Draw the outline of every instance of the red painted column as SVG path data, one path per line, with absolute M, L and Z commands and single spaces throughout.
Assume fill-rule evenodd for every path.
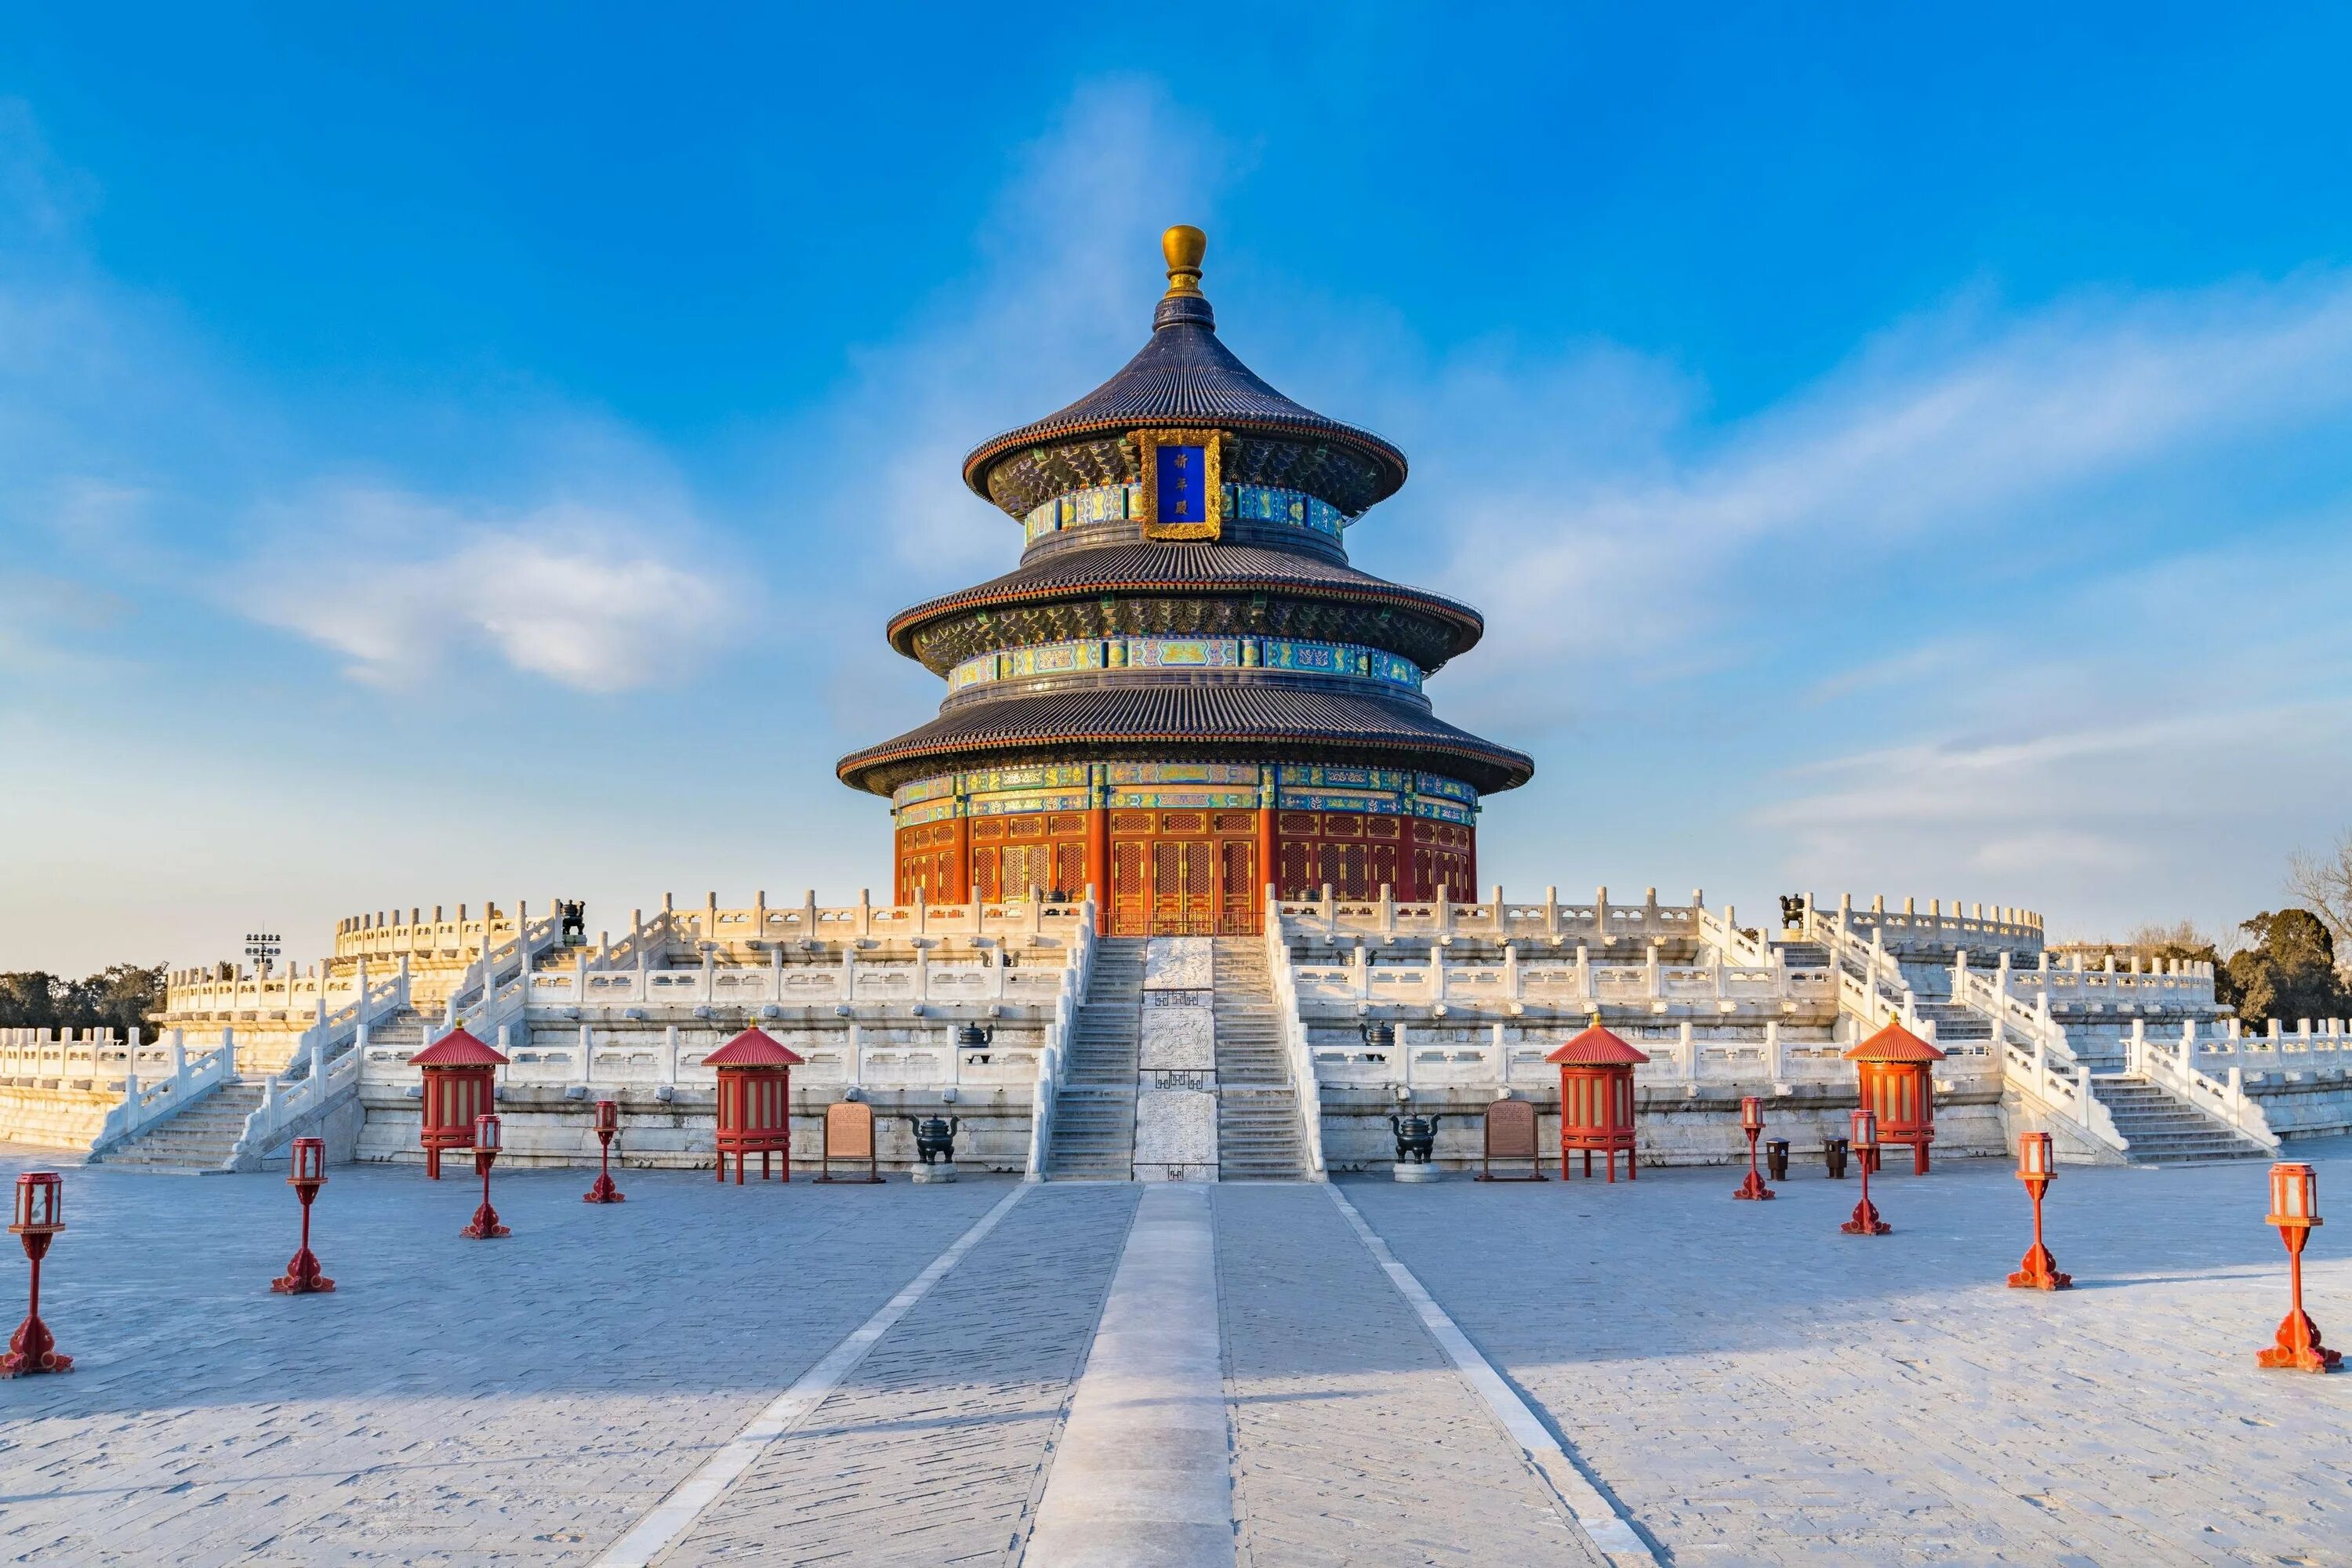
M 1257 829 L 1257 851 L 1259 892 L 1269 882 L 1279 888 L 1279 873 L 1277 821 L 1278 794 L 1275 766 L 1268 764 L 1261 767 L 1260 795 Z
M 971 899 L 973 884 L 970 827 L 967 803 L 960 789 L 953 797 L 952 808 L 950 875 L 940 895 L 942 902 L 962 902 Z
M 1108 794 L 1104 764 L 1091 764 L 1089 773 L 1089 801 L 1085 853 L 1085 875 L 1097 902 L 1097 932 L 1109 931 L 1112 899 L 1107 803 Z

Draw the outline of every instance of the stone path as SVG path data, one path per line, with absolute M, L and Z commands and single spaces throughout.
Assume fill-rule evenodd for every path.
M 845 1384 L 728 1490 L 664 1563 L 800 1561 L 838 1565 L 998 1563 L 1023 1535 L 1070 1391 L 1085 1362 L 1141 1190 L 1129 1185 L 1053 1185 L 1033 1191 L 866 1358 Z
M 2063 1172 L 2049 1200 L 2052 1247 L 2080 1288 L 2058 1294 L 2006 1290 L 2001 1282 L 2030 1238 L 2027 1203 L 2006 1165 L 1972 1162 L 1872 1184 L 1895 1235 L 1873 1240 L 1838 1235 L 1856 1188 L 1801 1173 L 1770 1205 L 1731 1202 L 1729 1171 L 1655 1171 L 1631 1185 L 1492 1187 L 1349 1182 L 1343 1190 L 1486 1352 L 1549 1412 L 1578 1451 L 1678 1563 L 2352 1563 L 2352 1380 L 2262 1373 L 2252 1359 L 2285 1309 L 2284 1252 L 2263 1215 L 2267 1166 Z M 2313 1313 L 2338 1340 L 2352 1340 L 2352 1268 L 2324 1229 L 2305 1268 Z M 2352 1160 L 2323 1166 L 2322 1192 L 2352 1190 Z
M 266 1288 L 295 1247 L 299 1209 L 281 1177 L 156 1177 L 100 1167 L 68 1172 L 68 1222 L 44 1275 L 44 1314 L 77 1363 L 70 1374 L 0 1383 L 0 1557 L 25 1563 L 304 1563 L 587 1562 L 1005 1194 L 1008 1183 L 969 1182 L 944 1188 L 720 1185 L 683 1173 L 626 1173 L 626 1205 L 583 1205 L 586 1173 L 527 1171 L 497 1177 L 494 1199 L 515 1235 L 491 1243 L 458 1238 L 479 1194 L 468 1180 L 426 1184 L 416 1171 L 338 1167 L 317 1208 L 315 1244 L 338 1291 L 309 1298 L 273 1297 Z M 0 1266 L 0 1293 L 22 1290 L 22 1260 Z M 0 1161 L 3 1180 L 43 1161 Z
M 1235 1506 L 1245 1559 L 1262 1568 L 1293 1565 L 1590 1564 L 1600 1560 L 1492 1415 L 1460 1379 L 1319 1186 L 1231 1184 L 1215 1187 L 1219 1298 L 1234 1445 Z
M 1026 1190 L 951 1268 L 935 1264 L 1016 1188 L 987 1178 L 937 1187 L 722 1186 L 688 1173 L 627 1172 L 628 1205 L 583 1205 L 586 1172 L 519 1172 L 497 1179 L 510 1240 L 462 1241 L 473 1184 L 364 1166 L 338 1169 L 318 1208 L 318 1245 L 338 1293 L 289 1300 L 265 1289 L 294 1244 L 297 1205 L 278 1176 L 176 1179 L 99 1168 L 68 1173 L 68 1230 L 53 1251 L 43 1303 L 76 1372 L 0 1384 L 0 1560 L 38 1563 L 588 1563 L 917 1279 L 936 1278 L 805 1415 L 697 1514 L 669 1562 L 1016 1563 L 1054 1568 L 1145 1540 L 1164 1560 L 1382 1564 L 1591 1563 L 1591 1547 L 1325 1192 L 1307 1186 L 1051 1184 Z M 2263 1213 L 2263 1166 L 2063 1172 L 2050 1201 L 2051 1243 L 2084 1288 L 2052 1297 L 2000 1288 L 2027 1238 L 2027 1205 L 2007 1168 L 1978 1163 L 1873 1184 L 1895 1234 L 1868 1240 L 1836 1233 L 1855 1188 L 1801 1173 L 1770 1205 L 1732 1203 L 1733 1171 L 1654 1172 L 1616 1186 L 1342 1184 L 1360 1216 L 1674 1564 L 2352 1564 L 2352 1381 L 2260 1372 L 2251 1359 L 2284 1310 L 2284 1257 Z M 2352 1342 L 2352 1212 L 2316 1234 L 2306 1269 L 2312 1312 L 2339 1342 Z M 1193 1532 L 1065 1530 L 1105 1520 L 1221 1493 Z M 2323 1209 L 2352 1189 L 2352 1158 L 2322 1154 Z M 1206 1421 L 1164 1423 L 1136 1393 L 1190 1401 Z M 24 1265 L 6 1248 L 0 1286 L 12 1321 Z M 40 1161 L 0 1156 L 0 1181 Z

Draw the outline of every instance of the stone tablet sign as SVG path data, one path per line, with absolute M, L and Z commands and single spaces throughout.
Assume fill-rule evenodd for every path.
M 819 1182 L 844 1181 L 864 1183 L 880 1183 L 875 1140 L 875 1123 L 871 1107 L 862 1102 L 839 1100 L 827 1108 L 824 1122 L 823 1169 Z M 831 1172 L 835 1160 L 864 1161 L 866 1173 L 836 1178 Z
M 1506 1099 L 1491 1102 L 1485 1114 L 1485 1140 L 1480 1181 L 1546 1181 L 1540 1173 L 1536 1108 L 1531 1101 Z M 1490 1168 L 1496 1159 L 1528 1163 L 1529 1170 L 1523 1174 L 1496 1176 Z

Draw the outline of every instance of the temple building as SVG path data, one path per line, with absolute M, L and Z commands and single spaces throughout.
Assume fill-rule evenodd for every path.
M 1200 285 L 1205 237 L 1181 225 L 1162 237 L 1170 281 L 1143 348 L 1108 382 L 1058 412 L 982 442 L 962 466 L 970 489 L 1024 524 L 1026 544 L 1016 570 L 899 612 L 887 627 L 891 646 L 946 679 L 947 694 L 931 722 L 842 759 L 839 777 L 893 804 L 897 901 L 964 902 L 1096 890 L 1106 935 L 1208 935 L 1259 932 L 1268 883 L 1291 898 L 1331 888 L 1339 898 L 1474 899 L 1481 797 L 1528 781 L 1530 758 L 1437 719 L 1423 689 L 1428 677 L 1478 642 L 1484 621 L 1469 605 L 1362 573 L 1349 564 L 1346 531 L 1406 481 L 1405 456 L 1383 438 L 1309 410 L 1271 388 L 1223 344 Z
M 2116 1163 L 2273 1156 L 2286 1138 L 2352 1131 L 2352 1022 L 2244 1023 L 2218 996 L 2212 964 L 2053 946 L 2037 912 L 1959 900 L 1782 896 L 1776 919 L 1601 887 L 1564 899 L 1548 868 L 1478 862 L 1478 807 L 1533 775 L 1528 757 L 1440 721 L 1423 686 L 1483 633 L 1475 609 L 1351 567 L 1346 530 L 1406 481 L 1400 450 L 1276 394 L 1223 345 L 1200 285 L 1203 237 L 1181 226 L 1164 237 L 1171 282 L 1144 347 L 1106 384 L 1060 412 L 984 442 L 964 460 L 966 483 L 1025 528 L 1014 571 L 899 613 L 888 639 L 947 682 L 936 719 L 838 763 L 843 781 L 891 800 L 896 889 L 888 900 L 718 895 L 597 913 L 571 898 L 379 909 L 345 919 L 309 963 L 201 962 L 172 972 L 153 1033 L 0 1029 L 0 1138 L 149 1170 L 258 1170 L 313 1136 L 339 1161 L 420 1162 L 449 1134 L 415 1058 L 459 1028 L 495 1049 L 502 1165 L 596 1162 L 604 1100 L 615 1106 L 621 1163 L 710 1169 L 718 1155 L 724 1045 L 752 1027 L 791 1050 L 790 1161 L 822 1172 L 836 1122 L 864 1131 L 882 1165 L 911 1169 L 940 1128 L 965 1166 L 1045 1180 L 1321 1180 L 1332 1171 L 1427 1172 L 1486 1167 L 1487 1115 L 1499 1101 L 1556 1171 L 1593 1128 L 1593 1095 L 1567 1091 L 1555 1054 L 1599 1024 L 1621 1041 L 1602 1137 L 1628 1125 L 1640 1167 L 1743 1160 L 1751 1104 L 1799 1156 L 1842 1149 L 1859 1104 L 1937 1159 L 1995 1153 L 2046 1131 L 2063 1162 Z

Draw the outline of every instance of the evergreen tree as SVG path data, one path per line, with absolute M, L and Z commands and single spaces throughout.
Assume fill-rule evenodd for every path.
M 2234 1005 L 2249 1024 L 2263 1024 L 2273 1017 L 2291 1029 L 2299 1020 L 2340 1017 L 2349 1012 L 2346 984 L 2336 972 L 2334 941 L 2326 926 L 2315 913 L 2299 908 L 2259 914 L 2241 926 L 2251 940 L 2217 974 L 2219 999 Z

